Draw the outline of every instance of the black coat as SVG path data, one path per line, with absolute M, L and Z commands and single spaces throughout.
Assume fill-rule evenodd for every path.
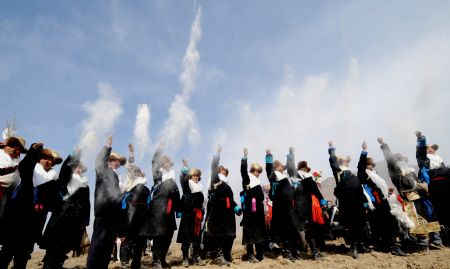
M 211 188 L 208 193 L 209 198 L 207 203 L 206 232 L 207 236 L 212 238 L 225 236 L 236 238 L 236 221 L 234 209 L 237 205 L 234 199 L 233 191 L 227 183 L 220 181 L 218 174 L 218 168 L 220 156 L 216 155 L 213 160 L 211 168 L 212 172 L 211 179 Z
M 244 196 L 243 217 L 241 224 L 243 227 L 243 245 L 262 243 L 266 240 L 266 226 L 265 222 L 264 201 L 264 194 L 261 186 L 259 185 L 252 188 L 249 187 L 250 181 L 247 168 L 247 159 L 241 159 L 241 173 L 243 189 L 244 189 L 240 196 Z M 252 212 L 252 200 L 255 199 L 256 203 L 256 212 Z
M 59 201 L 54 205 L 51 217 L 46 227 L 40 246 L 43 249 L 53 248 L 57 247 L 66 252 L 73 250 L 77 250 L 80 246 L 82 236 L 86 227 L 89 223 L 90 219 L 90 196 L 89 187 L 81 187 L 69 196 L 67 186 L 71 179 L 73 174 L 73 170 L 77 167 L 80 162 L 80 156 L 69 156 L 62 165 L 57 183 L 59 186 Z
M 189 187 L 189 181 L 187 171 L 186 173 L 182 172 L 180 176 L 180 183 L 182 187 L 183 193 L 181 200 L 180 212 L 182 213 L 179 229 L 177 237 L 177 243 L 190 243 L 194 242 L 195 238 L 199 238 L 201 234 L 201 225 L 203 217 L 203 208 L 204 196 L 202 192 L 192 193 Z M 199 214 L 202 214 L 202 218 L 195 217 Z
M 124 229 L 123 234 L 124 237 L 130 239 L 134 239 L 139 236 L 139 234 L 145 222 L 148 208 L 148 204 L 150 196 L 150 190 L 143 184 L 138 184 L 129 191 L 124 194 L 122 209 L 125 210 L 126 220 Z M 126 208 L 123 208 L 124 204 Z
M 103 147 L 96 160 L 96 182 L 95 187 L 94 210 L 95 216 L 110 220 L 111 222 L 115 222 L 119 227 L 123 225 L 124 219 L 124 215 L 121 209 L 121 201 L 122 195 L 119 186 L 119 178 L 116 172 L 107 165 L 112 148 Z
M 13 244 L 26 246 L 32 239 L 33 232 L 31 224 L 32 224 L 32 217 L 34 208 L 33 175 L 34 168 L 39 159 L 41 148 L 34 149 L 32 145 L 24 158 L 20 163 L 18 168 L 20 173 L 21 181 L 19 185 L 14 192 L 11 197 L 6 203 L 0 225 L 0 244 Z
M 177 229 L 175 218 L 175 212 L 180 210 L 180 196 L 179 191 L 174 179 L 169 179 L 162 182 L 162 174 L 159 170 L 161 152 L 157 151 L 154 156 L 152 161 L 153 167 L 152 166 L 153 173 L 154 185 L 151 192 L 151 199 L 147 213 L 146 221 L 141 230 L 140 235 L 150 237 L 172 234 L 170 233 Z
M 266 161 L 266 170 L 267 176 L 271 184 L 271 188 L 269 194 L 269 198 L 273 201 L 272 210 L 272 217 L 270 227 L 270 236 L 272 241 L 281 243 L 287 241 L 291 236 L 294 229 L 298 229 L 299 221 L 291 216 L 295 212 L 294 189 L 292 186 L 288 177 L 281 180 L 278 180 L 273 168 L 273 163 Z

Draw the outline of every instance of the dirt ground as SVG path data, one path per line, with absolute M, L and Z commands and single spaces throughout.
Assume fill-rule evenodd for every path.
M 293 263 L 280 257 L 267 257 L 260 263 L 256 264 L 252 264 L 242 260 L 242 256 L 245 252 L 244 247 L 239 244 L 235 244 L 232 255 L 234 260 L 229 268 L 252 269 L 295 268 L 310 269 L 341 268 L 345 269 L 362 268 L 379 268 L 388 269 L 392 268 L 399 269 L 416 269 L 420 268 L 437 269 L 450 268 L 450 248 L 436 250 L 432 250 L 427 253 L 418 253 L 410 254 L 405 257 L 398 257 L 391 254 L 372 251 L 371 253 L 361 254 L 358 259 L 354 259 L 345 254 L 345 250 L 338 246 L 343 243 L 340 241 L 332 241 L 328 243 L 332 246 L 332 249 L 322 261 L 314 261 L 307 254 L 304 259 Z M 174 268 L 181 268 L 181 252 L 179 244 L 173 243 L 170 250 L 167 260 L 170 265 Z M 80 269 L 85 268 L 86 256 L 76 258 L 72 258 L 66 261 L 63 267 L 73 269 Z M 44 254 L 42 251 L 36 251 L 28 265 L 28 268 L 33 269 L 42 268 L 40 262 Z M 150 256 L 144 256 L 141 268 L 151 268 Z M 120 269 L 119 263 L 112 262 L 109 267 L 111 269 Z M 213 267 L 220 268 L 208 261 L 207 268 Z M 190 266 L 190 268 L 202 268 L 195 266 Z

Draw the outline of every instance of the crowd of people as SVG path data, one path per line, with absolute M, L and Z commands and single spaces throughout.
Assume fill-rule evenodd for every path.
M 240 166 L 242 185 L 239 193 L 240 201 L 236 202 L 228 177 L 229 170 L 219 163 L 222 147 L 218 146 L 211 163 L 211 176 L 205 192 L 201 183 L 202 173 L 199 169 L 189 167 L 187 159 L 183 161 L 178 183 L 172 159 L 164 153 L 163 144 L 156 150 L 152 162 L 152 184 L 148 184 L 147 176 L 134 162 L 134 146 L 130 144 L 128 158 L 112 151 L 113 137 L 108 137 L 95 162 L 95 187 L 93 232 L 86 265 L 88 269 L 108 268 L 116 242 L 122 243 L 116 250 L 123 268 L 140 268 L 142 255 L 151 239 L 152 264 L 155 269 L 170 267 L 166 260 L 174 233 L 178 229 L 176 242 L 181 244 L 182 266 L 205 265 L 207 259 L 220 266 L 228 266 L 233 260 L 231 252 L 236 235 L 236 216 L 242 215 L 242 244 L 246 246 L 245 262 L 258 263 L 270 254 L 275 254 L 293 262 L 304 259 L 307 247 L 312 259 L 320 260 L 327 255 L 326 235 L 339 225 L 351 256 L 356 259 L 361 252 L 381 251 L 404 257 L 409 253 L 444 247 L 443 241 L 448 240 L 447 229 L 450 219 L 450 170 L 437 153 L 438 145 L 428 145 L 425 136 L 416 131 L 417 145 L 416 157 L 419 170 L 417 171 L 404 155 L 392 152 L 382 138 L 377 139 L 387 163 L 389 175 L 396 189 L 390 188 L 383 177 L 376 172 L 374 160 L 369 156 L 367 144 L 363 142 L 356 173 L 350 169 L 350 157 L 337 155 L 333 142 L 329 142 L 329 161 L 336 185 L 334 191 L 335 203 L 326 200 L 307 161 L 295 162 L 295 148 L 290 148 L 285 162 L 275 160 L 270 150 L 266 150 L 265 167 L 257 163 L 248 164 L 248 150 L 244 148 Z M 85 165 L 81 161 L 81 151 L 76 149 L 63 161 L 57 152 L 39 143 L 33 143 L 27 150 L 25 139 L 10 135 L 0 145 L 0 269 L 7 269 L 12 261 L 15 269 L 25 269 L 36 244 L 45 251 L 43 269 L 62 269 L 70 251 L 78 253 L 90 222 L 90 193 Z M 263 186 L 259 178 L 265 169 L 270 185 Z M 51 216 L 46 225 L 47 217 L 51 211 Z M 62 165 L 58 173 L 56 165 Z M 126 172 L 121 174 L 122 165 Z

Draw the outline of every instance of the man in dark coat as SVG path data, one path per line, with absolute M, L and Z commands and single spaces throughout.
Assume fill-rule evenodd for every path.
M 90 196 L 87 177 L 83 175 L 87 169 L 80 161 L 80 151 L 76 150 L 68 156 L 62 165 L 57 183 L 58 183 L 60 191 L 60 204 L 54 207 L 51 217 L 46 227 L 40 247 L 47 250 L 44 259 L 44 269 L 62 269 L 68 253 L 73 250 L 78 250 L 86 227 L 89 223 L 90 215 Z
M 147 181 L 145 175 L 139 167 L 134 164 L 134 146 L 130 143 L 129 148 L 130 155 L 126 166 L 127 174 L 124 185 L 124 193 L 122 201 L 122 208 L 126 213 L 126 220 L 123 232 L 120 236 L 126 239 L 121 245 L 121 262 L 123 267 L 126 267 L 131 258 L 131 269 L 140 269 L 142 253 L 146 246 L 146 238 L 139 235 L 141 229 L 144 224 L 146 217 L 150 195 L 150 190 L 146 187 Z
M 291 180 L 294 190 L 294 195 L 295 207 L 292 215 L 299 221 L 301 229 L 305 229 L 306 239 L 314 259 L 322 259 L 324 256 L 320 249 L 324 247 L 324 240 L 322 234 L 324 225 L 314 221 L 312 209 L 313 204 L 312 200 L 314 196 L 319 201 L 320 207 L 325 208 L 327 203 L 314 180 L 307 162 L 305 161 L 300 161 L 296 169 L 295 162 L 294 148 L 291 147 L 287 156 L 287 171 L 291 178 Z M 323 214 L 321 209 L 319 209 L 320 213 Z
M 348 167 L 350 161 L 350 157 L 337 157 L 335 153 L 335 148 L 330 140 L 328 150 L 330 157 L 329 159 L 331 168 L 336 181 L 336 185 L 334 193 L 338 201 L 339 210 L 342 217 L 343 223 L 348 232 L 348 242 L 350 243 L 351 247 L 350 255 L 354 258 L 358 258 L 358 252 L 365 252 L 369 251 L 365 245 L 366 238 L 365 234 L 367 201 L 365 196 L 359 179 Z
M 7 269 L 10 262 L 14 259 L 14 268 L 19 269 L 25 269 L 34 247 L 33 232 L 30 226 L 34 209 L 33 174 L 34 169 L 39 160 L 43 145 L 42 143 L 32 144 L 27 154 L 19 164 L 18 169 L 21 179 L 20 183 L 12 195 L 5 205 L 1 227 L 2 231 L 0 235 L 0 242 L 4 245 L 0 251 L 0 269 Z
M 299 257 L 297 254 L 297 243 L 299 238 L 297 230 L 297 226 L 299 225 L 299 220 L 292 218 L 292 214 L 295 212 L 294 191 L 287 175 L 283 173 L 287 168 L 279 161 L 273 161 L 273 157 L 270 150 L 266 150 L 266 170 L 267 176 L 271 185 L 269 193 L 269 198 L 273 201 L 272 212 L 272 218 L 270 226 L 270 239 L 272 242 L 281 243 L 283 247 L 282 253 L 284 257 L 294 262 Z M 292 254 L 293 251 L 296 255 L 295 258 Z
M 200 257 L 201 231 L 204 210 L 203 207 L 204 198 L 203 193 L 203 189 L 199 182 L 201 179 L 201 171 L 198 169 L 190 169 L 187 160 L 183 160 L 183 167 L 180 176 L 180 182 L 183 192 L 180 209 L 182 215 L 181 217 L 180 226 L 178 231 L 177 242 L 182 244 L 181 248 L 183 256 L 182 266 L 187 267 L 189 266 L 189 250 L 192 244 L 192 254 L 191 259 L 193 264 L 203 266 L 207 264 Z
M 358 165 L 358 177 L 370 198 L 374 208 L 373 210 L 369 211 L 369 221 L 372 233 L 372 242 L 383 251 L 390 252 L 394 255 L 399 256 L 407 256 L 396 244 L 396 228 L 398 224 L 397 219 L 390 213 L 391 209 L 387 199 L 388 189 L 381 184 L 384 189 L 384 194 L 380 186 L 376 185 L 377 180 L 384 180 L 378 176 L 374 169 L 375 165 L 374 160 L 368 156 L 367 147 L 367 143 L 363 142 L 362 147 L 363 149 L 361 153 Z
M 119 186 L 119 176 L 117 169 L 126 163 L 126 159 L 116 153 L 111 153 L 113 138 L 109 136 L 105 145 L 101 150 L 96 160 L 96 182 L 95 191 L 94 210 L 95 216 L 93 234 L 87 260 L 87 269 L 107 269 L 110 261 L 115 239 L 123 225 L 124 220 L 121 209 L 121 192 Z
M 247 260 L 252 263 L 256 263 L 262 261 L 264 257 L 264 244 L 267 238 L 266 231 L 264 204 L 264 194 L 260 183 L 259 176 L 262 172 L 262 168 L 258 163 L 253 163 L 250 168 L 250 174 L 247 167 L 247 160 L 248 150 L 244 148 L 244 156 L 241 161 L 241 167 L 240 172 L 241 172 L 243 191 L 240 193 L 243 211 L 243 218 L 241 224 L 243 227 L 243 245 L 246 245 L 247 251 Z M 256 258 L 254 254 L 254 246 L 256 250 Z
M 232 260 L 231 251 L 236 234 L 236 223 L 235 214 L 240 215 L 242 214 L 242 209 L 238 206 L 234 200 L 233 192 L 228 183 L 228 169 L 223 166 L 219 166 L 222 147 L 219 145 L 213 159 L 211 166 L 211 181 L 209 193 L 209 198 L 207 206 L 206 227 L 206 233 L 207 243 L 212 250 L 216 257 L 215 263 L 219 265 L 229 265 Z
M 180 196 L 178 188 L 175 181 L 175 171 L 172 169 L 173 163 L 168 156 L 162 155 L 163 149 L 162 144 L 153 156 L 152 165 L 154 184 L 152 190 L 151 199 L 147 216 L 146 221 L 140 233 L 140 235 L 153 239 L 153 245 L 152 249 L 153 255 L 153 268 L 158 269 L 169 266 L 166 261 L 166 257 L 169 249 L 174 232 L 177 228 L 175 219 L 175 215 L 180 206 Z

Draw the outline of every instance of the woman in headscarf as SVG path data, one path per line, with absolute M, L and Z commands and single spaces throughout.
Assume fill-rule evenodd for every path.
M 246 258 L 248 262 L 255 263 L 262 261 L 264 257 L 264 246 L 266 239 L 266 231 L 264 205 L 264 195 L 259 178 L 260 175 L 263 169 L 259 164 L 255 163 L 251 164 L 249 172 L 248 170 L 247 161 L 248 151 L 245 147 L 244 152 L 244 156 L 241 160 L 241 167 L 240 172 L 241 172 L 243 191 L 240 193 L 243 211 L 243 219 L 241 223 L 243 227 L 243 245 L 245 245 L 247 250 L 247 254 Z M 256 248 L 256 258 L 255 255 L 255 250 Z

